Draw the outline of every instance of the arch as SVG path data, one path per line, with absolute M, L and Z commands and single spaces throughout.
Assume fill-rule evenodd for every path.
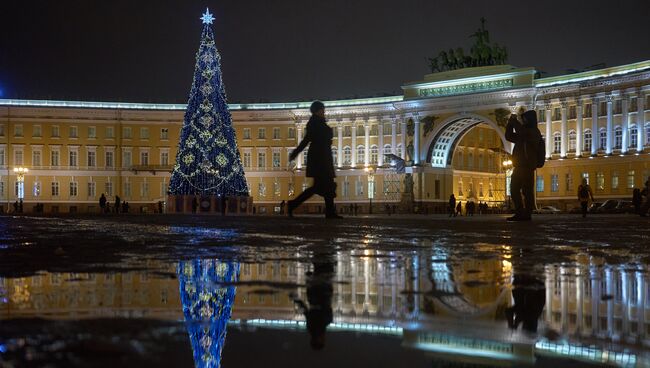
M 450 166 L 454 150 L 461 138 L 470 130 L 475 126 L 481 123 L 485 123 L 497 132 L 501 141 L 505 151 L 510 153 L 512 149 L 511 144 L 506 141 L 504 130 L 496 123 L 490 119 L 478 114 L 464 113 L 447 118 L 434 128 L 430 137 L 424 141 L 422 147 L 427 147 L 426 158 L 426 162 L 430 163 L 432 167 L 438 167 L 442 168 Z M 421 151 L 417 153 L 421 155 Z

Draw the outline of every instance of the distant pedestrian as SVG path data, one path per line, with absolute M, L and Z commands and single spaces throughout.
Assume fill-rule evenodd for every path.
M 15 201 L 13 204 L 14 213 L 18 213 L 19 209 L 19 206 L 18 201 Z
M 391 214 L 391 209 L 389 205 L 387 204 L 385 204 L 384 208 L 386 213 L 390 216 Z
M 634 213 L 636 214 L 640 214 L 640 210 L 643 198 L 642 199 L 641 191 L 638 187 L 633 189 L 632 199 L 632 203 L 634 207 Z
M 316 101 L 311 104 L 310 109 L 312 115 L 307 124 L 304 137 L 296 149 L 292 151 L 289 158 L 292 162 L 309 144 L 309 154 L 307 160 L 307 165 L 306 176 L 313 178 L 313 185 L 305 190 L 296 198 L 288 201 L 287 210 L 290 217 L 293 215 L 293 211 L 305 201 L 315 194 L 322 196 L 325 202 L 325 217 L 331 219 L 342 218 L 336 212 L 334 204 L 334 199 L 336 196 L 336 184 L 334 180 L 335 176 L 331 148 L 333 135 L 332 128 L 329 127 L 325 118 L 325 106 L 321 101 Z
M 449 217 L 456 217 L 456 199 L 454 195 L 455 194 L 451 194 L 449 199 L 448 206 Z
M 282 215 L 284 214 L 285 200 L 282 200 L 280 204 L 280 214 Z
M 19 201 L 19 213 L 23 213 L 24 207 L 23 199 L 21 198 Z
M 158 213 L 162 214 L 163 212 L 163 201 L 158 201 Z M 117 213 L 117 209 L 116 207 L 116 211 Z
M 587 215 L 587 211 L 590 201 L 592 202 L 594 201 L 592 189 L 588 184 L 586 178 L 583 178 L 581 184 L 578 188 L 578 199 L 580 203 L 581 207 L 582 216 L 584 219 Z
M 106 206 L 107 200 L 104 194 L 105 193 L 102 193 L 99 200 L 100 212 L 105 212 L 105 208 Z
M 456 204 L 456 209 L 455 216 L 458 215 L 462 216 L 462 201 L 458 201 L 457 206 Z
M 512 159 L 514 168 L 511 177 L 510 194 L 515 206 L 515 215 L 506 219 L 509 221 L 530 221 L 535 204 L 534 189 L 534 175 L 536 168 L 540 165 L 539 161 L 539 157 L 544 155 L 543 148 L 543 140 L 540 132 L 537 126 L 537 112 L 530 110 L 523 113 L 519 118 L 517 114 L 511 114 L 507 124 L 505 138 L 514 144 Z
M 641 207 L 639 212 L 640 216 L 645 217 L 646 217 L 648 212 L 650 209 L 650 178 L 649 176 L 647 180 L 646 180 L 644 189 L 641 191 L 641 195 L 645 197 L 645 201 Z
M 120 211 L 121 199 L 117 194 L 115 197 L 115 213 L 119 213 Z

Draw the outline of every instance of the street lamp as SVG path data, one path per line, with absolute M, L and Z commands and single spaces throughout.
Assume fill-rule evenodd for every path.
M 374 176 L 375 170 L 373 167 L 365 167 L 364 170 L 368 175 L 368 188 L 369 210 L 369 214 L 372 214 L 372 199 L 374 198 L 375 188 Z
M 512 171 L 512 161 L 511 159 L 507 159 L 502 162 L 502 167 L 504 170 L 504 199 L 506 208 L 508 209 L 510 208 L 510 204 L 509 191 L 510 183 L 509 183 Z
M 25 174 L 29 171 L 27 168 L 23 167 L 15 167 L 13 170 L 14 172 L 17 176 L 17 196 L 19 200 L 23 200 L 24 198 L 24 184 Z

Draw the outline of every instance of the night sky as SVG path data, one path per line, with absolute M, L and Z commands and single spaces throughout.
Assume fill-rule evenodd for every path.
M 189 92 L 201 28 L 200 15 L 208 5 L 216 18 L 214 26 L 229 102 L 269 102 L 319 99 L 334 99 L 401 94 L 400 86 L 407 81 L 419 80 L 429 71 L 424 57 L 435 55 L 440 51 L 461 46 L 468 50 L 471 43 L 469 36 L 480 26 L 479 17 L 485 16 L 492 41 L 508 47 L 510 65 L 534 67 L 551 75 L 563 74 L 568 69 L 579 69 L 601 63 L 611 66 L 650 59 L 650 3 L 646 0 L 628 0 L 623 2 L 551 1 L 372 0 L 180 0 L 176 1 L 115 0 L 107 1 L 73 0 L 7 1 L 0 4 L 0 98 L 25 98 L 103 101 L 185 103 Z

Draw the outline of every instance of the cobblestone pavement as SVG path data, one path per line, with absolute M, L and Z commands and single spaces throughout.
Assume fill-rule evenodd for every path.
M 287 218 L 278 216 L 238 217 L 158 215 L 125 215 L 121 216 L 0 217 L 0 366 L 161 366 L 234 367 L 264 364 L 294 366 L 462 366 L 507 364 L 546 366 L 612 365 L 647 366 L 650 328 L 650 285 L 647 270 L 650 257 L 650 220 L 630 215 L 595 215 L 584 219 L 574 215 L 540 215 L 525 223 L 507 223 L 502 215 L 449 218 L 445 216 L 371 216 L 329 220 L 318 217 Z

